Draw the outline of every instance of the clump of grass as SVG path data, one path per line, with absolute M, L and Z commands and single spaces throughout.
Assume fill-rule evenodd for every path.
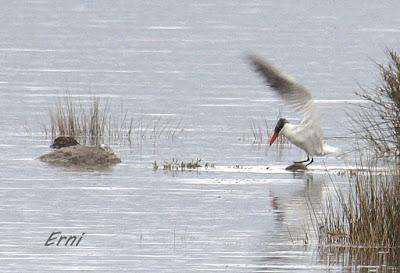
M 128 140 L 130 143 L 133 137 L 134 125 L 134 119 L 131 117 L 129 115 L 122 105 L 121 104 L 120 111 L 116 116 L 114 115 L 109 114 L 108 117 L 106 124 L 106 133 L 109 140 Z
M 104 143 L 127 141 L 131 144 L 135 141 L 140 145 L 145 141 L 150 141 L 155 145 L 159 139 L 166 139 L 172 141 L 181 136 L 184 131 L 181 120 L 176 121 L 159 117 L 148 120 L 141 118 L 133 119 L 122 105 L 118 113 L 111 113 L 111 104 L 107 101 L 102 101 L 97 97 L 90 98 L 89 102 L 83 102 L 68 95 L 58 99 L 55 104 L 49 111 L 50 124 L 49 126 L 45 123 L 41 125 L 43 131 L 46 136 L 50 135 L 53 140 L 59 136 L 71 136 L 79 140 L 79 142 L 86 144 L 97 145 Z
M 264 122 L 258 121 L 260 120 L 251 119 L 250 122 L 250 127 L 253 144 L 263 144 L 264 138 L 268 140 L 271 136 L 267 120 L 264 120 Z
M 334 193 L 329 195 L 321 214 L 316 217 L 316 228 L 319 241 L 319 252 L 323 260 L 327 261 L 329 265 L 341 265 L 347 267 L 355 268 L 354 273 L 365 266 L 369 268 L 373 267 L 380 272 L 386 272 L 381 270 L 400 266 L 400 170 L 396 164 L 389 165 L 384 168 L 378 167 L 376 160 L 363 160 L 369 165 L 359 167 L 357 172 L 348 173 L 349 189 L 345 191 L 334 182 Z
M 89 105 L 83 103 L 68 95 L 58 99 L 54 107 L 50 109 L 49 115 L 50 119 L 50 128 L 43 126 L 45 134 L 50 133 L 52 139 L 61 136 L 71 136 L 79 140 L 84 143 L 89 143 L 93 145 L 98 145 L 105 142 L 105 138 L 108 137 L 108 142 L 115 139 L 119 139 L 123 137 L 130 139 L 132 128 L 132 119 L 127 118 L 127 113 L 120 115 L 118 119 L 110 113 L 110 105 L 108 102 L 102 103 L 100 98 L 94 97 L 90 99 Z
M 250 119 L 249 123 L 250 131 L 250 135 L 249 139 L 251 139 L 252 143 L 256 145 L 268 144 L 271 137 L 273 133 L 274 128 L 270 125 L 267 119 Z M 287 144 L 290 142 L 282 135 L 280 135 L 277 140 L 278 145 L 279 144 Z
M 332 244 L 339 244 L 343 246 L 373 247 L 390 248 L 400 248 L 400 171 L 396 168 L 387 169 L 383 171 L 382 169 L 377 170 L 375 166 L 369 166 L 363 171 L 361 171 L 349 178 L 351 182 L 354 182 L 349 191 L 345 193 L 336 188 L 336 200 L 328 199 L 322 220 L 319 224 L 319 235 L 320 241 L 323 245 Z
M 155 140 L 160 139 L 163 135 L 168 139 L 174 139 L 182 130 L 181 125 L 182 127 L 182 122 L 181 120 L 175 123 L 172 122 L 172 120 L 165 120 L 160 117 L 158 119 L 154 120 L 151 129 L 149 136 L 150 139 Z
M 324 249 L 332 247 L 334 252 L 344 252 L 347 256 L 355 255 L 356 250 L 363 249 L 363 253 L 369 253 L 367 257 L 377 257 L 376 253 L 387 253 L 386 257 L 393 257 L 393 259 L 387 260 L 389 265 L 400 266 L 400 261 L 396 255 L 400 253 L 400 173 L 399 162 L 400 140 L 400 59 L 394 51 L 388 50 L 389 65 L 379 65 L 382 81 L 381 85 L 368 93 L 364 90 L 361 96 L 369 102 L 368 106 L 362 106 L 355 120 L 359 128 L 356 131 L 360 139 L 366 146 L 359 149 L 359 157 L 360 171 L 354 172 L 349 175 L 350 186 L 348 191 L 341 191 L 336 185 L 334 195 L 329 197 L 322 213 L 318 220 L 320 246 Z M 370 265 L 373 260 L 365 261 L 365 257 L 357 257 L 356 262 Z M 363 255 L 360 251 L 356 255 Z M 372 157 L 368 152 L 372 152 Z
M 163 169 L 166 170 L 172 171 L 173 170 L 179 170 L 183 171 L 187 169 L 190 170 L 196 169 L 202 167 L 202 165 L 200 165 L 201 159 L 199 159 L 188 161 L 180 161 L 174 158 L 173 157 L 172 161 L 165 161 L 163 165 Z
M 162 169 L 165 171 L 181 171 L 192 170 L 196 170 L 199 168 L 204 167 L 199 163 L 203 160 L 199 159 L 187 161 L 179 160 L 173 157 L 171 161 L 165 161 L 162 165 Z M 206 170 L 210 167 L 215 169 L 215 164 L 206 162 L 204 166 Z M 153 165 L 153 171 L 157 171 L 160 167 L 156 161 L 154 161 L 152 165 Z
M 365 141 L 367 148 L 371 148 L 378 158 L 400 159 L 400 56 L 394 50 L 388 50 L 387 55 L 390 62 L 386 65 L 378 64 L 381 78 L 381 82 L 380 86 L 375 87 L 372 91 L 364 89 L 357 94 L 363 98 L 369 103 L 365 105 L 361 105 L 361 110 L 356 116 L 355 121 L 359 128 L 356 132 L 359 138 Z
M 132 132 L 133 138 L 135 140 L 140 144 L 144 142 L 151 142 L 155 145 L 162 139 L 170 141 L 174 141 L 182 136 L 185 131 L 183 127 L 182 120 L 177 120 L 159 117 L 147 120 L 142 117 L 137 119 L 134 123 L 131 123 L 130 131 Z

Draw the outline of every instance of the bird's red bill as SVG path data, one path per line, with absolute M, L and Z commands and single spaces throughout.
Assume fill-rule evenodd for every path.
M 275 142 L 278 137 L 278 134 L 274 133 L 272 137 L 271 136 L 270 145 L 271 145 Z

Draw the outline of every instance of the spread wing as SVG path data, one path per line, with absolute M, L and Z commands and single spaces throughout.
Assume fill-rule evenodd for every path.
M 285 75 L 268 62 L 258 56 L 252 55 L 248 57 L 259 73 L 265 78 L 267 84 L 295 111 L 303 115 L 303 118 L 300 124 L 305 133 L 321 144 L 323 136 L 320 124 L 319 114 L 316 108 L 312 97 L 309 91 L 301 85 L 296 82 L 288 76 Z

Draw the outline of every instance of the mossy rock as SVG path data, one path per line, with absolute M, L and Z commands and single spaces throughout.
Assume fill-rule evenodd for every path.
M 79 145 L 65 147 L 57 149 L 39 157 L 38 159 L 44 162 L 51 164 L 62 166 L 73 166 L 86 168 L 87 167 L 105 167 L 109 166 L 114 165 L 121 162 L 120 158 L 108 147 L 89 146 Z

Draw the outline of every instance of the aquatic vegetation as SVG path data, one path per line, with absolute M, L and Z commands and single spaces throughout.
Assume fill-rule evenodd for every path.
M 154 161 L 152 165 L 153 165 L 153 171 L 157 171 L 159 167 L 157 163 L 157 161 Z
M 328 245 L 330 246 L 321 246 L 319 251 L 320 259 L 326 261 L 328 266 L 345 266 L 346 268 L 345 272 L 356 272 L 358 273 L 363 272 L 367 273 L 372 272 L 398 272 L 397 264 L 398 266 L 400 263 L 400 253 L 399 249 L 394 249 L 390 251 L 379 248 L 362 248 Z
M 252 118 L 254 119 L 250 119 L 249 123 L 250 131 L 249 136 L 244 136 L 243 139 L 250 139 L 254 145 L 255 144 L 260 145 L 264 144 L 268 144 L 271 137 L 274 129 L 272 125 L 271 127 L 267 119 L 256 119 Z M 277 140 L 278 145 L 279 144 L 287 144 L 289 143 L 287 139 L 282 135 L 280 135 Z
M 319 237 L 322 244 L 335 244 L 359 246 L 387 247 L 389 248 L 400 247 L 400 174 L 398 169 L 389 169 L 384 172 L 377 172 L 374 166 L 370 166 L 369 172 L 361 172 L 350 178 L 351 183 L 349 192 L 344 192 L 337 188 L 335 192 L 337 199 L 329 199 L 323 215 L 322 221 L 319 222 Z
M 175 158 L 171 158 L 173 159 L 169 161 L 163 161 L 165 162 L 160 167 L 157 162 L 158 161 L 154 161 L 152 165 L 153 165 L 153 170 L 156 171 L 161 167 L 165 171 L 181 171 L 192 170 L 196 170 L 203 167 L 200 163 L 203 160 L 199 159 L 187 161 L 179 160 Z M 205 170 L 206 169 L 211 168 L 215 168 L 215 164 L 213 163 L 206 162 L 204 165 Z
M 100 98 L 93 96 L 89 101 L 84 103 L 69 95 L 67 95 L 58 99 L 55 104 L 50 110 L 49 115 L 50 119 L 49 124 L 41 124 L 42 132 L 53 139 L 59 136 L 70 136 L 75 138 L 84 144 L 99 145 L 103 143 L 112 143 L 126 141 L 130 143 L 135 142 L 140 144 L 144 141 L 150 141 L 154 144 L 161 139 L 173 140 L 181 135 L 184 131 L 181 120 L 168 119 L 159 117 L 148 120 L 141 118 L 134 118 L 130 116 L 127 110 L 121 105 L 120 110 L 116 112 L 112 112 L 111 102 L 107 101 L 103 102 Z
M 118 121 L 110 112 L 110 105 L 108 102 L 102 103 L 99 97 L 92 97 L 89 103 L 83 103 L 68 95 L 58 99 L 54 107 L 50 109 L 49 118 L 50 116 L 50 127 L 42 126 L 46 136 L 49 132 L 52 139 L 58 136 L 70 136 L 78 139 L 83 143 L 89 143 L 93 145 L 99 145 L 105 142 L 105 137 L 115 139 L 125 137 L 129 139 L 132 131 L 132 119 L 128 119 L 126 113 L 118 116 Z
M 365 144 L 362 148 L 372 149 L 378 158 L 400 158 L 400 56 L 394 50 L 388 50 L 387 55 L 390 62 L 386 65 L 378 64 L 381 80 L 381 84 L 371 90 L 364 89 L 357 94 L 365 99 L 369 103 L 364 105 L 360 105 L 360 110 L 354 118 L 355 123 L 358 125 L 355 131 L 358 138 L 363 140 Z
M 323 207 L 321 214 L 314 216 L 315 229 L 319 243 L 319 256 L 330 265 L 343 265 L 355 269 L 348 272 L 360 272 L 364 268 L 373 268 L 379 271 L 387 268 L 400 266 L 400 169 L 395 165 L 387 166 L 383 168 L 377 165 L 376 161 L 365 161 L 369 164 L 346 174 L 349 181 L 348 189 L 332 181 L 334 190 L 333 194 L 329 195 Z
M 168 171 L 175 170 L 179 170 L 183 171 L 187 169 L 196 169 L 202 167 L 202 165 L 200 165 L 201 159 L 199 159 L 188 161 L 180 161 L 176 159 L 173 158 L 171 161 L 165 161 L 163 165 L 163 170 L 170 170 Z
M 179 133 L 183 131 L 182 125 L 182 121 L 180 120 L 176 122 L 176 123 L 171 120 L 165 120 L 160 117 L 157 119 L 152 121 L 151 131 L 150 129 L 149 132 L 148 138 L 154 140 L 160 139 L 163 135 L 168 139 L 173 139 L 179 135 Z
M 335 190 L 333 195 L 329 196 L 321 215 L 316 217 L 318 234 L 322 255 L 327 251 L 346 257 L 347 261 L 361 265 L 382 265 L 383 256 L 385 260 L 385 266 L 400 266 L 399 254 L 400 250 L 400 170 L 399 166 L 400 128 L 400 59 L 395 51 L 388 51 L 390 62 L 387 66 L 379 65 L 382 78 L 382 85 L 374 89 L 372 93 L 364 93 L 360 95 L 369 102 L 367 107 L 363 106 L 356 119 L 358 127 L 355 131 L 365 145 L 358 149 L 360 171 L 348 172 L 349 190 L 343 190 L 333 182 Z

